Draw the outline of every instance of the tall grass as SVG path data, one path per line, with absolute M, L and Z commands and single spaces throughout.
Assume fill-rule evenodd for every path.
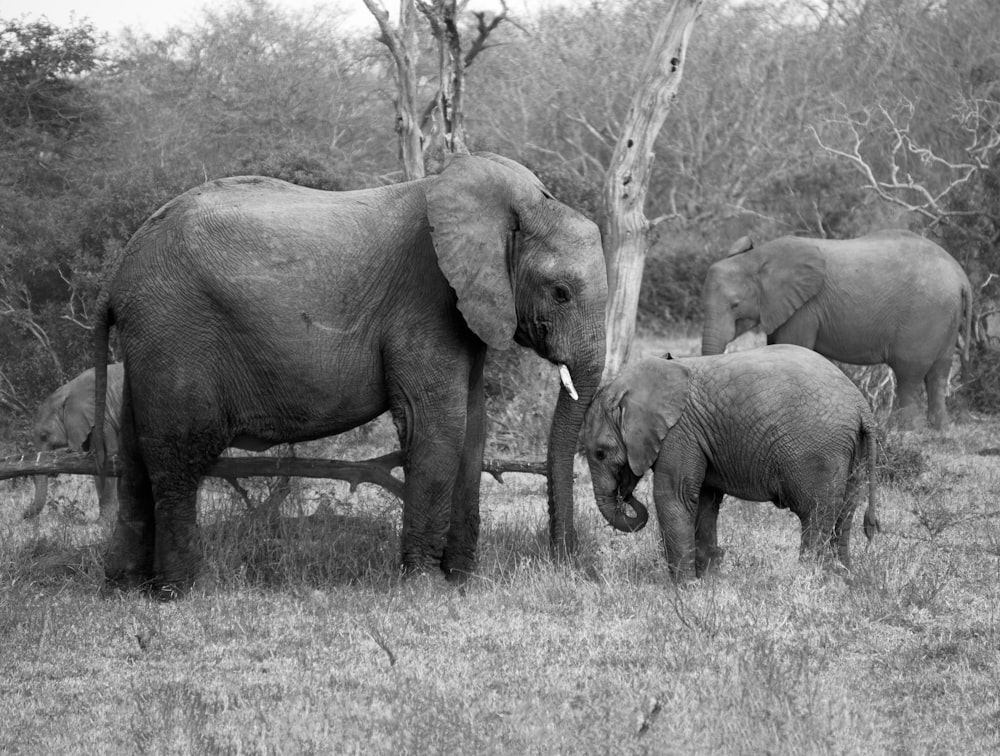
M 679 587 L 669 581 L 655 523 L 631 536 L 610 531 L 592 505 L 586 464 L 577 461 L 579 551 L 570 565 L 554 563 L 548 555 L 544 480 L 511 473 L 503 485 L 484 476 L 482 537 L 477 574 L 458 587 L 435 575 L 403 580 L 398 573 L 399 504 L 379 490 L 363 486 L 352 496 L 341 483 L 300 481 L 278 512 L 250 508 L 224 486 L 208 483 L 200 496 L 206 567 L 189 597 L 164 605 L 140 593 L 107 591 L 101 577 L 101 534 L 73 510 L 96 516 L 91 487 L 63 478 L 57 484 L 74 506 L 48 508 L 37 525 L 19 520 L 31 497 L 30 486 L 0 486 L 0 639 L 0 751 L 26 753 L 661 753 L 989 753 L 1000 743 L 1000 636 L 1000 511 L 994 494 L 1000 477 L 1000 460 L 974 452 L 1000 443 L 1000 420 L 971 417 L 945 434 L 917 431 L 885 436 L 881 483 L 883 533 L 869 546 L 856 528 L 852 570 L 845 576 L 798 557 L 798 520 L 773 506 L 725 499 L 720 519 L 720 542 L 728 551 L 717 575 Z M 339 438 L 330 453 L 363 457 L 392 443 L 391 423 Z M 649 480 L 637 492 L 652 504 Z M 263 501 L 267 483 L 250 492 Z

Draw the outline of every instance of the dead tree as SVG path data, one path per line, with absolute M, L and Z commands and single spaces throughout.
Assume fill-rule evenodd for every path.
M 643 67 L 632 102 L 620 133 L 604 182 L 603 201 L 604 208 L 603 239 L 608 274 L 609 294 L 607 313 L 607 354 L 606 375 L 616 375 L 628 359 L 634 336 L 639 294 L 645 259 L 654 225 L 645 217 L 644 208 L 654 155 L 653 146 L 680 85 L 689 40 L 702 0 L 674 0 L 663 18 Z
M 505 0 L 501 2 L 502 10 L 488 19 L 484 12 L 474 12 L 477 24 L 475 37 L 463 54 L 458 16 L 469 0 L 401 0 L 398 28 L 393 28 L 387 11 L 379 0 L 363 0 L 381 28 L 379 39 L 386 47 L 393 60 L 398 93 L 394 100 L 396 115 L 396 128 L 400 141 L 400 156 L 406 180 L 426 176 L 428 162 L 437 170 L 447 154 L 467 151 L 464 121 L 464 72 L 480 53 L 489 47 L 487 40 L 500 24 L 509 18 Z M 419 40 L 417 30 L 417 10 L 427 19 L 438 50 L 438 89 L 418 116 L 417 68 L 419 60 Z

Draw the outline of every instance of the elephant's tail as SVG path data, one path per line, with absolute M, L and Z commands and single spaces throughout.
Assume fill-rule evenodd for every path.
M 94 320 L 95 395 L 94 427 L 92 433 L 92 448 L 94 452 L 97 467 L 98 489 L 102 512 L 105 504 L 103 500 L 106 477 L 105 465 L 107 456 L 105 433 L 105 423 L 101 421 L 106 415 L 107 387 L 108 382 L 107 371 L 110 328 L 114 321 L 110 303 L 110 294 L 106 288 L 101 291 L 98 298 Z
M 962 379 L 967 381 L 969 378 L 969 366 L 971 337 L 973 318 L 973 301 L 971 285 L 967 284 L 962 287 L 963 320 L 962 335 L 962 346 L 960 354 L 960 358 L 962 374 Z
M 864 517 L 864 531 L 867 538 L 870 542 L 876 533 L 881 531 L 881 525 L 878 513 L 878 495 L 876 477 L 877 447 L 877 438 L 876 429 L 873 417 L 869 413 L 862 419 L 862 434 L 865 440 L 868 460 L 868 505 Z

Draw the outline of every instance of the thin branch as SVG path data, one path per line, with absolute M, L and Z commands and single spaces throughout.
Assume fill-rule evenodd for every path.
M 843 119 L 832 119 L 828 122 L 845 128 L 849 133 L 850 145 L 844 149 L 838 149 L 824 142 L 814 125 L 808 127 L 817 143 L 824 151 L 848 161 L 862 174 L 869 189 L 882 199 L 928 219 L 934 223 L 947 223 L 962 217 L 985 217 L 995 223 L 1000 219 L 990 218 L 985 212 L 947 209 L 947 200 L 982 171 L 989 170 L 991 162 L 1000 152 L 1000 126 L 997 115 L 1000 111 L 1000 103 L 990 100 L 977 99 L 964 102 L 952 117 L 967 136 L 963 151 L 968 160 L 957 161 L 944 158 L 914 139 L 908 122 L 902 122 L 884 106 L 880 105 L 878 111 L 892 140 L 888 148 L 887 179 L 878 178 L 874 165 L 861 154 L 866 141 L 863 132 L 874 130 L 874 115 L 866 109 L 864 119 L 858 119 L 846 114 Z M 929 175 L 917 180 L 903 165 L 908 157 L 917 159 Z M 989 244 L 993 237 L 963 226 L 957 226 L 965 233 Z M 906 121 L 913 117 L 916 108 L 911 101 L 905 99 L 902 108 Z M 931 172 L 945 175 L 946 179 L 940 188 L 930 188 Z
M 350 484 L 350 491 L 354 492 L 360 483 L 376 484 L 399 498 L 403 498 L 404 482 L 392 474 L 393 469 L 403 467 L 403 454 L 398 451 L 360 461 L 349 461 L 301 457 L 248 456 L 234 457 L 219 457 L 206 475 L 228 479 L 251 477 L 301 477 L 344 480 Z M 51 451 L 0 459 L 0 480 L 39 474 L 67 474 L 94 475 L 97 471 L 97 464 L 92 452 Z M 483 471 L 502 483 L 504 474 L 510 472 L 547 476 L 547 466 L 543 461 L 484 459 Z M 122 462 L 117 455 L 106 460 L 106 475 L 118 478 L 122 473 Z

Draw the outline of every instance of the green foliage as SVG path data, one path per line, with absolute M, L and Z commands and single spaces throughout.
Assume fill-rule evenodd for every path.
M 278 153 L 270 152 L 245 156 L 239 162 L 238 175 L 261 175 L 276 178 L 310 188 L 332 191 L 337 191 L 350 188 L 350 177 L 345 178 L 335 175 L 330 168 L 326 166 L 321 158 L 296 151 L 284 151 Z
M 1000 407 L 1000 350 L 991 344 L 976 343 L 970 356 L 969 375 L 963 377 L 961 396 L 971 411 L 986 413 L 996 413 Z
M 905 434 L 897 432 L 888 432 L 880 428 L 878 442 L 876 469 L 880 484 L 913 484 L 927 469 L 926 458 L 919 444 Z
M 87 324 L 103 263 L 159 205 L 208 178 L 256 172 L 331 191 L 383 184 L 398 169 L 389 68 L 382 48 L 366 30 L 352 37 L 337 10 L 295 14 L 264 0 L 248 0 L 201 16 L 193 26 L 152 37 L 125 36 L 106 54 L 103 36 L 87 22 L 60 28 L 47 21 L 0 20 L 0 405 L 6 420 L 22 431 L 40 397 L 90 363 Z M 638 318 L 647 331 L 697 320 L 703 271 L 745 232 L 763 240 L 789 232 L 844 237 L 889 225 L 919 226 L 921 219 L 890 210 L 864 188 L 865 178 L 844 160 L 820 149 L 816 140 L 850 152 L 843 120 L 886 108 L 888 114 L 912 113 L 907 125 L 914 140 L 953 162 L 962 161 L 970 133 L 959 115 L 974 101 L 989 115 L 998 97 L 994 31 L 1000 7 L 988 0 L 963 0 L 957 13 L 951 5 L 836 0 L 807 15 L 795 1 L 759 4 L 711 0 L 695 26 L 681 89 L 656 144 L 646 215 L 672 217 L 647 257 Z M 649 0 L 546 9 L 501 25 L 467 72 L 465 98 L 470 144 L 482 145 L 529 165 L 559 199 L 600 221 L 602 181 L 662 6 Z M 999 296 L 989 274 L 1000 270 L 994 238 L 1000 213 L 996 155 L 991 166 L 946 196 L 948 208 L 968 213 L 937 229 L 943 245 L 967 268 L 985 308 Z M 492 407 L 510 447 L 522 431 L 532 449 L 548 427 L 544 412 Z M 864 132 L 863 156 L 878 170 L 886 169 L 894 141 L 884 119 L 875 118 Z M 903 170 L 934 189 L 946 178 L 937 163 L 897 152 Z M 426 45 L 418 71 L 423 95 L 434 90 L 435 61 Z M 518 361 L 500 357 L 498 378 L 515 387 L 522 378 Z M 985 375 L 972 383 L 977 411 L 993 411 Z M 518 392 L 492 386 L 491 402 L 504 393 Z
M 595 177 L 586 177 L 561 165 L 545 162 L 528 166 L 539 178 L 549 191 L 559 200 L 598 223 L 601 210 L 601 182 Z
M 701 321 L 701 290 L 707 270 L 718 257 L 691 233 L 654 246 L 647 255 L 643 276 L 643 286 L 639 296 L 638 323 L 649 329 L 654 329 L 665 323 L 691 323 Z

